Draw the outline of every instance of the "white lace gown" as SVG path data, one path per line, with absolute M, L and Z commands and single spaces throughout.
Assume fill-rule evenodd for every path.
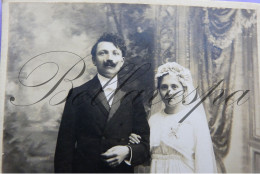
M 190 109 L 186 109 L 178 113 L 170 115 L 166 114 L 163 110 L 151 116 L 149 120 L 150 130 L 150 142 L 152 159 L 151 168 L 151 173 L 193 173 L 197 172 L 201 173 L 203 172 L 212 173 L 217 172 L 215 157 L 213 150 L 212 143 L 208 127 L 204 110 L 201 113 L 198 109 L 194 111 L 186 118 L 182 124 L 178 123 Z

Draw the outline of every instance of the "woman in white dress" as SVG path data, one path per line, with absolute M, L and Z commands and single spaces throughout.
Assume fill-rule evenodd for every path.
M 174 62 L 170 62 L 159 67 L 156 76 L 158 86 L 157 87 L 165 107 L 150 117 L 149 121 L 150 129 L 150 142 L 151 158 L 152 158 L 150 170 L 151 173 L 203 173 L 201 172 L 213 173 L 217 172 L 216 163 L 211 139 L 205 113 L 203 106 L 201 105 L 194 110 L 183 120 L 183 118 L 196 104 L 188 104 L 190 101 L 191 95 L 189 95 L 194 89 L 191 76 L 189 70 Z M 139 143 L 139 136 L 135 134 L 131 134 L 130 139 L 130 143 Z

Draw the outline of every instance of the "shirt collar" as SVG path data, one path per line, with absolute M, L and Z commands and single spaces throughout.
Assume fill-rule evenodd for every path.
M 117 88 L 117 84 L 118 78 L 116 75 L 109 83 L 108 85 L 107 82 L 108 84 L 108 82 L 110 79 L 103 76 L 98 73 L 97 76 L 100 82 L 103 89 L 104 89 L 104 84 L 105 86 L 107 83 L 107 85 L 105 88 L 117 89 L 115 88 Z

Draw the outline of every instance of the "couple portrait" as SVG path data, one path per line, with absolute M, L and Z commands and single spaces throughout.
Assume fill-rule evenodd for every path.
M 259 68 L 258 53 L 259 42 L 257 30 L 259 9 L 254 5 L 237 3 L 209 2 L 200 2 L 160 1 L 133 0 L 124 2 L 102 0 L 98 1 L 82 0 L 77 1 L 65 0 L 50 1 L 44 0 L 27 1 L 3 0 L 3 25 L 0 85 L 0 118 L 2 122 L 1 169 L 3 173 L 155 173 L 248 173 L 260 172 L 259 166 L 260 154 Z
M 151 158 L 151 173 L 203 173 L 201 172 L 213 173 L 217 172 L 215 157 L 206 118 L 205 112 L 202 107 L 193 112 L 186 120 L 181 123 L 179 122 L 191 108 L 185 98 L 194 88 L 192 82 L 192 77 L 189 70 L 174 62 L 169 62 L 159 66 L 155 77 L 157 82 L 157 89 L 162 100 L 165 106 L 157 113 L 151 116 L 148 125 L 147 115 L 144 108 L 143 103 L 136 103 L 135 97 L 125 91 L 120 88 L 120 80 L 118 77 L 118 73 L 123 66 L 126 53 L 125 41 L 116 34 L 106 33 L 97 40 L 91 51 L 93 64 L 97 67 L 97 75 L 88 82 L 78 87 L 71 90 L 65 106 L 59 130 L 55 156 L 55 172 L 68 173 L 129 173 L 134 172 L 134 166 L 146 162 Z M 92 102 L 95 95 L 97 103 Z M 123 97 L 126 93 L 128 97 Z

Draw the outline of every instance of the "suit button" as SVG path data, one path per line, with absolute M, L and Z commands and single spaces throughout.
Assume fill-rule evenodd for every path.
M 107 138 L 104 136 L 102 136 L 102 140 L 105 140 Z

